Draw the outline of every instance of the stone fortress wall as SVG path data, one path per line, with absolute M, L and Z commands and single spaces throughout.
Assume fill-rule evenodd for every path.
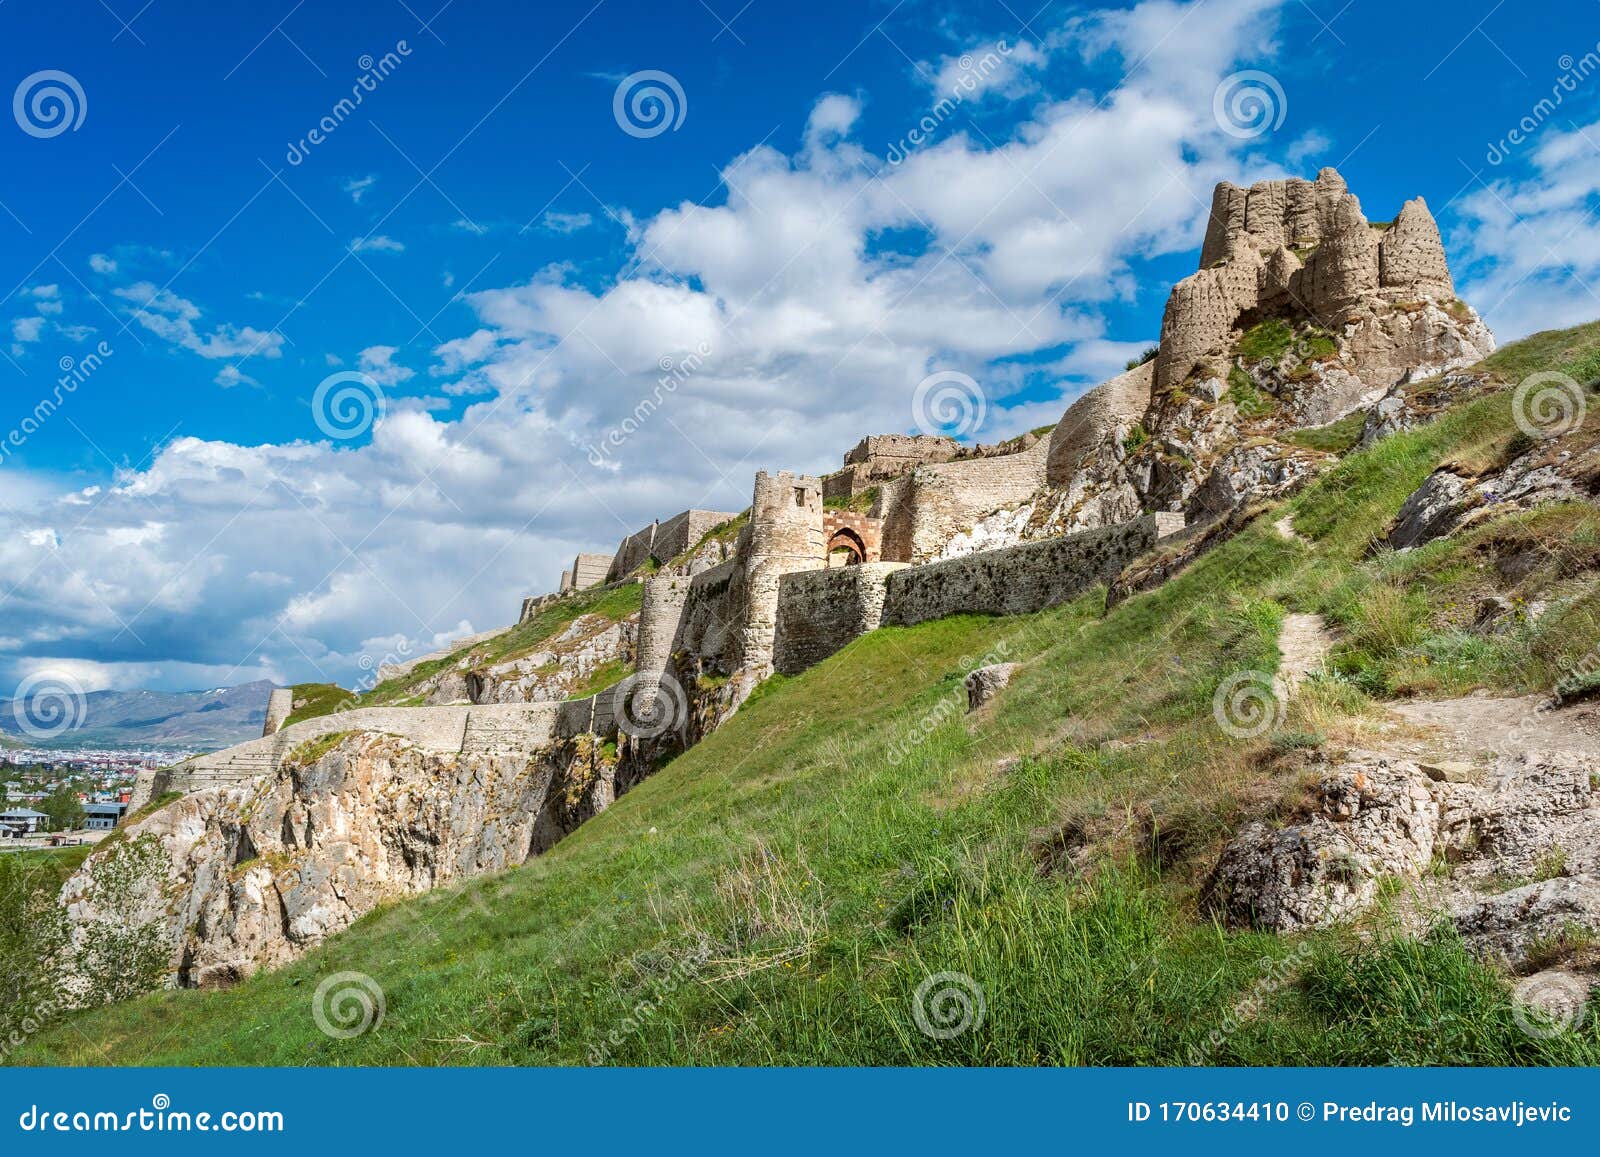
M 919 466 L 952 460 L 961 452 L 961 445 L 948 437 L 924 435 L 884 434 L 865 437 L 844 456 L 842 469 L 823 478 L 824 501 L 851 498 L 887 480 L 898 477 Z
M 882 623 L 903 626 L 961 613 L 1008 615 L 1031 613 L 1064 603 L 1098 583 L 1110 580 L 1133 559 L 1155 546 L 1158 541 L 1185 529 L 1182 514 L 1149 514 L 1126 523 L 935 562 L 889 574 Z
M 1172 389 L 1226 346 L 1230 332 L 1264 316 L 1303 317 L 1331 329 L 1367 323 L 1368 333 L 1356 332 L 1358 367 L 1367 386 L 1387 386 L 1429 358 L 1411 334 L 1400 334 L 1376 316 L 1377 306 L 1453 300 L 1454 289 L 1438 228 L 1421 197 L 1406 202 L 1394 221 L 1383 227 L 1371 226 L 1337 171 L 1325 167 L 1313 182 L 1298 178 L 1261 182 L 1246 189 L 1224 182 L 1216 187 L 1198 271 L 1173 286 L 1164 313 L 1153 387 L 1159 392 Z M 1372 377 L 1386 358 L 1391 366 L 1390 382 Z
M 887 560 L 920 563 L 935 558 L 952 536 L 971 527 L 981 516 L 1025 501 L 1045 486 L 1050 440 L 1041 439 L 1028 449 L 1012 455 L 963 459 L 919 467 L 912 472 L 882 484 L 873 513 L 882 520 L 882 557 Z
M 773 475 L 763 471 L 756 475 L 750 520 L 740 534 L 735 572 L 729 590 L 730 610 L 737 622 L 732 666 L 765 671 L 771 666 L 780 579 L 786 573 L 827 567 L 821 479 L 784 471 Z
M 293 692 L 291 688 L 274 688 L 270 694 L 262 733 L 263 737 L 270 736 L 279 731 L 293 710 Z
M 331 713 L 282 727 L 258 739 L 155 771 L 140 772 L 128 808 L 134 812 L 155 797 L 168 792 L 182 793 L 246 781 L 276 771 L 285 755 L 307 741 L 324 735 L 347 732 L 372 732 L 398 735 L 428 750 L 441 753 L 530 752 L 561 739 L 589 733 L 612 738 L 616 733 L 614 691 L 608 690 L 585 699 L 559 702 L 422 707 L 371 707 Z
M 908 564 L 893 562 L 870 562 L 865 564 L 788 573 L 780 579 L 774 643 L 774 669 L 780 673 L 795 675 L 831 655 L 857 636 L 876 629 L 882 621 L 888 580 L 895 572 L 904 570 Z
M 564 593 L 569 590 L 581 590 L 607 581 L 608 575 L 614 556 L 597 553 L 580 553 L 576 557 L 572 568 L 563 573 L 560 591 Z
M 1491 339 L 1470 309 L 1444 297 L 1453 291 L 1436 228 L 1421 201 L 1410 201 L 1389 228 L 1371 229 L 1337 173 L 1327 169 L 1314 181 L 1264 182 L 1248 189 L 1218 186 L 1199 271 L 1172 289 L 1157 357 L 1095 387 L 1067 409 L 1047 439 L 1030 434 L 993 447 L 963 447 L 940 436 L 880 435 L 864 439 L 844 456 L 844 469 L 824 478 L 788 472 L 756 474 L 749 515 L 731 549 L 696 560 L 694 574 L 664 572 L 645 579 L 638 629 L 638 675 L 721 676 L 742 696 L 770 672 L 798 673 L 879 625 L 905 626 L 957 613 L 1022 614 L 1061 604 L 1115 574 L 1184 527 L 1183 504 L 1162 500 L 1128 463 L 1130 431 L 1142 424 L 1147 446 L 1164 435 L 1164 413 L 1181 435 L 1192 418 L 1168 394 L 1201 359 L 1225 358 L 1241 326 L 1262 315 L 1343 321 L 1336 375 L 1371 370 L 1384 389 L 1394 360 L 1426 365 L 1427 356 L 1466 357 Z M 270 770 L 293 745 L 334 730 L 389 730 L 441 751 L 542 744 L 581 733 L 614 734 L 611 692 L 573 703 L 469 707 L 361 709 L 287 727 L 263 739 L 169 769 L 167 783 L 191 785 Z M 681 512 L 626 537 L 612 554 L 578 554 L 563 590 L 623 581 L 650 557 L 667 564 L 735 515 L 695 509 Z M 1074 518 L 1039 521 L 1030 511 L 1043 500 L 1076 502 Z M 825 499 L 854 498 L 875 487 L 871 512 L 828 508 Z M 1401 330 L 1421 308 L 1433 328 L 1414 339 Z M 558 597 L 550 595 L 524 602 L 523 621 Z M 723 699 L 721 718 L 740 700 Z
M 823 534 L 828 554 L 829 565 L 850 565 L 880 561 L 881 556 L 882 520 L 871 515 L 843 510 L 824 509 Z

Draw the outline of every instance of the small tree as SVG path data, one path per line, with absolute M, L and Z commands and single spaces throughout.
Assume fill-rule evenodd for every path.
M 60 785 L 38 805 L 38 810 L 49 817 L 51 829 L 57 831 L 67 831 L 81 827 L 84 821 L 85 812 L 76 792 L 66 785 Z

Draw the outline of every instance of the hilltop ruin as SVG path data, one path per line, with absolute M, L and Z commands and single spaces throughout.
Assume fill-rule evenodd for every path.
M 1410 403 L 1397 386 L 1482 360 L 1494 342 L 1476 313 L 1456 296 L 1437 227 L 1420 198 L 1407 202 L 1390 224 L 1371 224 L 1337 173 L 1326 168 L 1315 179 L 1217 186 L 1198 270 L 1171 289 L 1156 355 L 1083 394 L 1048 432 L 976 449 L 939 437 L 886 434 L 864 438 L 827 477 L 784 471 L 758 472 L 747 512 L 682 511 L 628 536 L 611 552 L 578 553 L 556 592 L 524 600 L 518 622 L 584 592 L 642 582 L 638 615 L 592 636 L 634 673 L 614 687 L 579 701 L 535 702 L 534 675 L 567 655 L 553 649 L 526 670 L 482 666 L 474 647 L 497 632 L 383 672 L 397 679 L 427 660 L 442 669 L 414 687 L 419 705 L 366 707 L 287 724 L 292 704 L 275 698 L 264 738 L 145 777 L 134 805 L 170 791 L 186 796 L 133 828 L 161 841 L 171 873 L 149 885 L 142 909 L 174 947 L 173 984 L 220 983 L 289 957 L 387 897 L 523 861 L 652 771 L 660 752 L 689 745 L 727 718 L 765 677 L 800 672 L 869 630 L 960 613 L 1022 614 L 1055 605 L 1117 578 L 1159 546 L 1180 560 L 1218 540 L 1238 510 L 1285 495 L 1357 443 L 1369 412 L 1398 429 Z M 102 918 L 88 865 L 63 892 L 79 929 Z M 1147 565 L 1141 574 L 1164 576 L 1181 562 Z M 164 899 L 175 880 L 183 903 Z M 370 733 L 341 745 L 342 732 Z

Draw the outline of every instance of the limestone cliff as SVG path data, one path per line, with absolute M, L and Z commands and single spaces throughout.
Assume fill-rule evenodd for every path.
M 387 900 L 511 866 L 545 850 L 609 803 L 628 778 L 598 741 L 588 735 L 556 743 L 534 754 L 437 754 L 391 735 L 359 734 L 314 741 L 272 775 L 250 783 L 193 792 L 129 827 L 67 882 L 62 893 L 75 946 L 105 938 L 108 929 L 156 947 L 158 979 L 178 988 L 228 985 L 260 968 L 281 965 Z M 69 991 L 88 992 L 82 978 L 68 978 Z M 119 882 L 114 897 L 107 892 L 107 879 Z

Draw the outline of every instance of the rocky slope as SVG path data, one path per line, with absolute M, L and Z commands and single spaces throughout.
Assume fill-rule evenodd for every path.
M 260 968 L 280 965 L 388 900 L 518 864 L 545 850 L 611 801 L 618 788 L 618 759 L 586 736 L 528 755 L 437 755 L 387 735 L 353 735 L 329 745 L 318 740 L 276 774 L 257 784 L 199 791 L 171 803 L 119 833 L 116 842 L 67 881 L 63 891 L 76 959 L 84 946 L 114 930 L 120 938 L 154 945 L 160 968 L 152 979 L 170 986 L 211 987 L 235 982 Z M 68 979 L 69 990 L 89 991 L 85 977 Z
M 1564 937 L 1600 929 L 1600 771 L 1593 756 L 1558 750 L 1532 750 L 1495 758 L 1487 768 L 1462 761 L 1418 762 L 1370 752 L 1352 752 L 1328 770 L 1316 786 L 1314 811 L 1302 821 L 1277 829 L 1256 822 L 1246 827 L 1226 848 L 1209 887 L 1205 908 L 1230 924 L 1285 932 L 1327 926 L 1358 915 L 1375 903 L 1385 880 L 1407 885 L 1411 921 L 1420 933 L 1441 917 L 1451 920 L 1473 950 L 1519 971 L 1537 965 L 1536 952 L 1556 947 Z

